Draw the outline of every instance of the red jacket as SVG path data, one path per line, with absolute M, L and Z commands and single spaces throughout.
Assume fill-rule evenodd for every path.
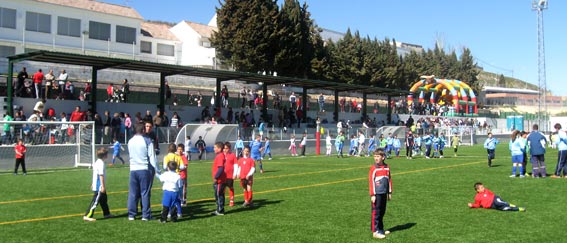
M 74 111 L 71 113 L 70 120 L 71 121 L 84 121 L 85 119 L 85 112 L 80 112 Z
M 480 208 L 478 207 L 487 208 L 491 208 L 494 198 L 494 193 L 489 190 L 485 188 L 484 192 L 478 192 L 475 197 L 475 201 L 472 205 L 471 208 Z
M 37 72 L 33 75 L 32 79 L 34 83 L 42 83 L 42 82 L 44 78 L 44 76 L 42 72 Z
M 369 193 L 371 197 L 377 194 L 381 194 L 392 193 L 392 185 L 390 173 L 390 169 L 389 165 L 385 164 L 380 165 L 376 164 L 371 166 L 369 173 Z
M 212 167 L 212 178 L 216 180 L 217 183 L 225 183 L 227 178 L 226 176 L 226 172 L 223 171 L 218 178 L 215 178 L 217 173 L 221 167 L 226 168 L 225 165 L 225 157 L 224 153 L 221 152 L 217 154 L 214 160 Z

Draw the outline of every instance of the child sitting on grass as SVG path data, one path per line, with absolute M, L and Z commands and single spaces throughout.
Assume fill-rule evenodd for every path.
M 488 209 L 495 209 L 503 211 L 518 211 L 523 212 L 527 210 L 523 207 L 518 207 L 503 200 L 492 192 L 484 187 L 482 183 L 478 182 L 473 186 L 477 192 L 474 203 L 468 203 L 469 208 L 478 208 L 480 207 Z

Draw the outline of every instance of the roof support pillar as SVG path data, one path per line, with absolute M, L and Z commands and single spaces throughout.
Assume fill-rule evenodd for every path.
M 339 120 L 339 91 L 335 90 L 334 93 L 334 104 L 333 119 L 336 124 Z
M 361 97 L 363 97 L 362 112 L 363 122 L 368 118 L 367 113 L 367 93 L 363 92 L 363 96 Z
M 161 114 L 163 114 L 165 107 L 165 92 L 166 74 L 164 73 L 160 73 L 160 80 L 159 97 L 158 110 L 159 110 Z
M 13 110 L 13 98 L 14 94 L 13 81 L 13 73 L 14 63 L 11 61 L 10 60 L 8 65 L 7 84 L 7 106 L 9 107 L 6 107 L 11 117 L 14 117 Z
M 91 93 L 89 103 L 90 108 L 93 114 L 97 112 L 97 95 L 98 75 L 98 70 L 100 70 L 96 67 L 92 67 L 91 74 Z
M 262 88 L 262 108 L 261 112 L 262 120 L 265 122 L 269 122 L 265 124 L 271 123 L 272 121 L 268 119 L 268 114 L 267 110 L 268 104 L 268 95 L 267 84 L 264 82 L 263 81 Z
M 389 94 L 387 97 L 387 124 L 391 124 L 392 120 L 392 109 L 390 105 L 392 100 L 392 98 Z

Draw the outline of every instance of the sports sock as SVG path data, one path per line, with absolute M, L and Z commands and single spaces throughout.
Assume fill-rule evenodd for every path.
M 512 171 L 512 175 L 516 175 L 517 167 L 516 165 L 513 165 Z
M 229 197 L 230 201 L 234 201 L 234 188 L 229 188 Z
M 259 165 L 260 170 L 263 170 L 263 165 L 261 161 L 260 160 Z
M 247 201 L 252 202 L 253 194 L 253 192 L 252 191 L 248 191 L 249 195 L 248 193 L 249 197 L 249 200 Z

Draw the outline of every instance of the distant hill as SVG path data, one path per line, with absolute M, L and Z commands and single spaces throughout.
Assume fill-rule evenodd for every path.
M 518 79 L 504 76 L 505 84 L 505 86 L 499 85 L 498 80 L 501 74 L 497 74 L 489 72 L 483 71 L 481 71 L 479 75 L 477 77 L 479 81 L 482 86 L 489 86 L 509 88 L 517 88 L 524 89 L 537 90 L 539 86 Z

